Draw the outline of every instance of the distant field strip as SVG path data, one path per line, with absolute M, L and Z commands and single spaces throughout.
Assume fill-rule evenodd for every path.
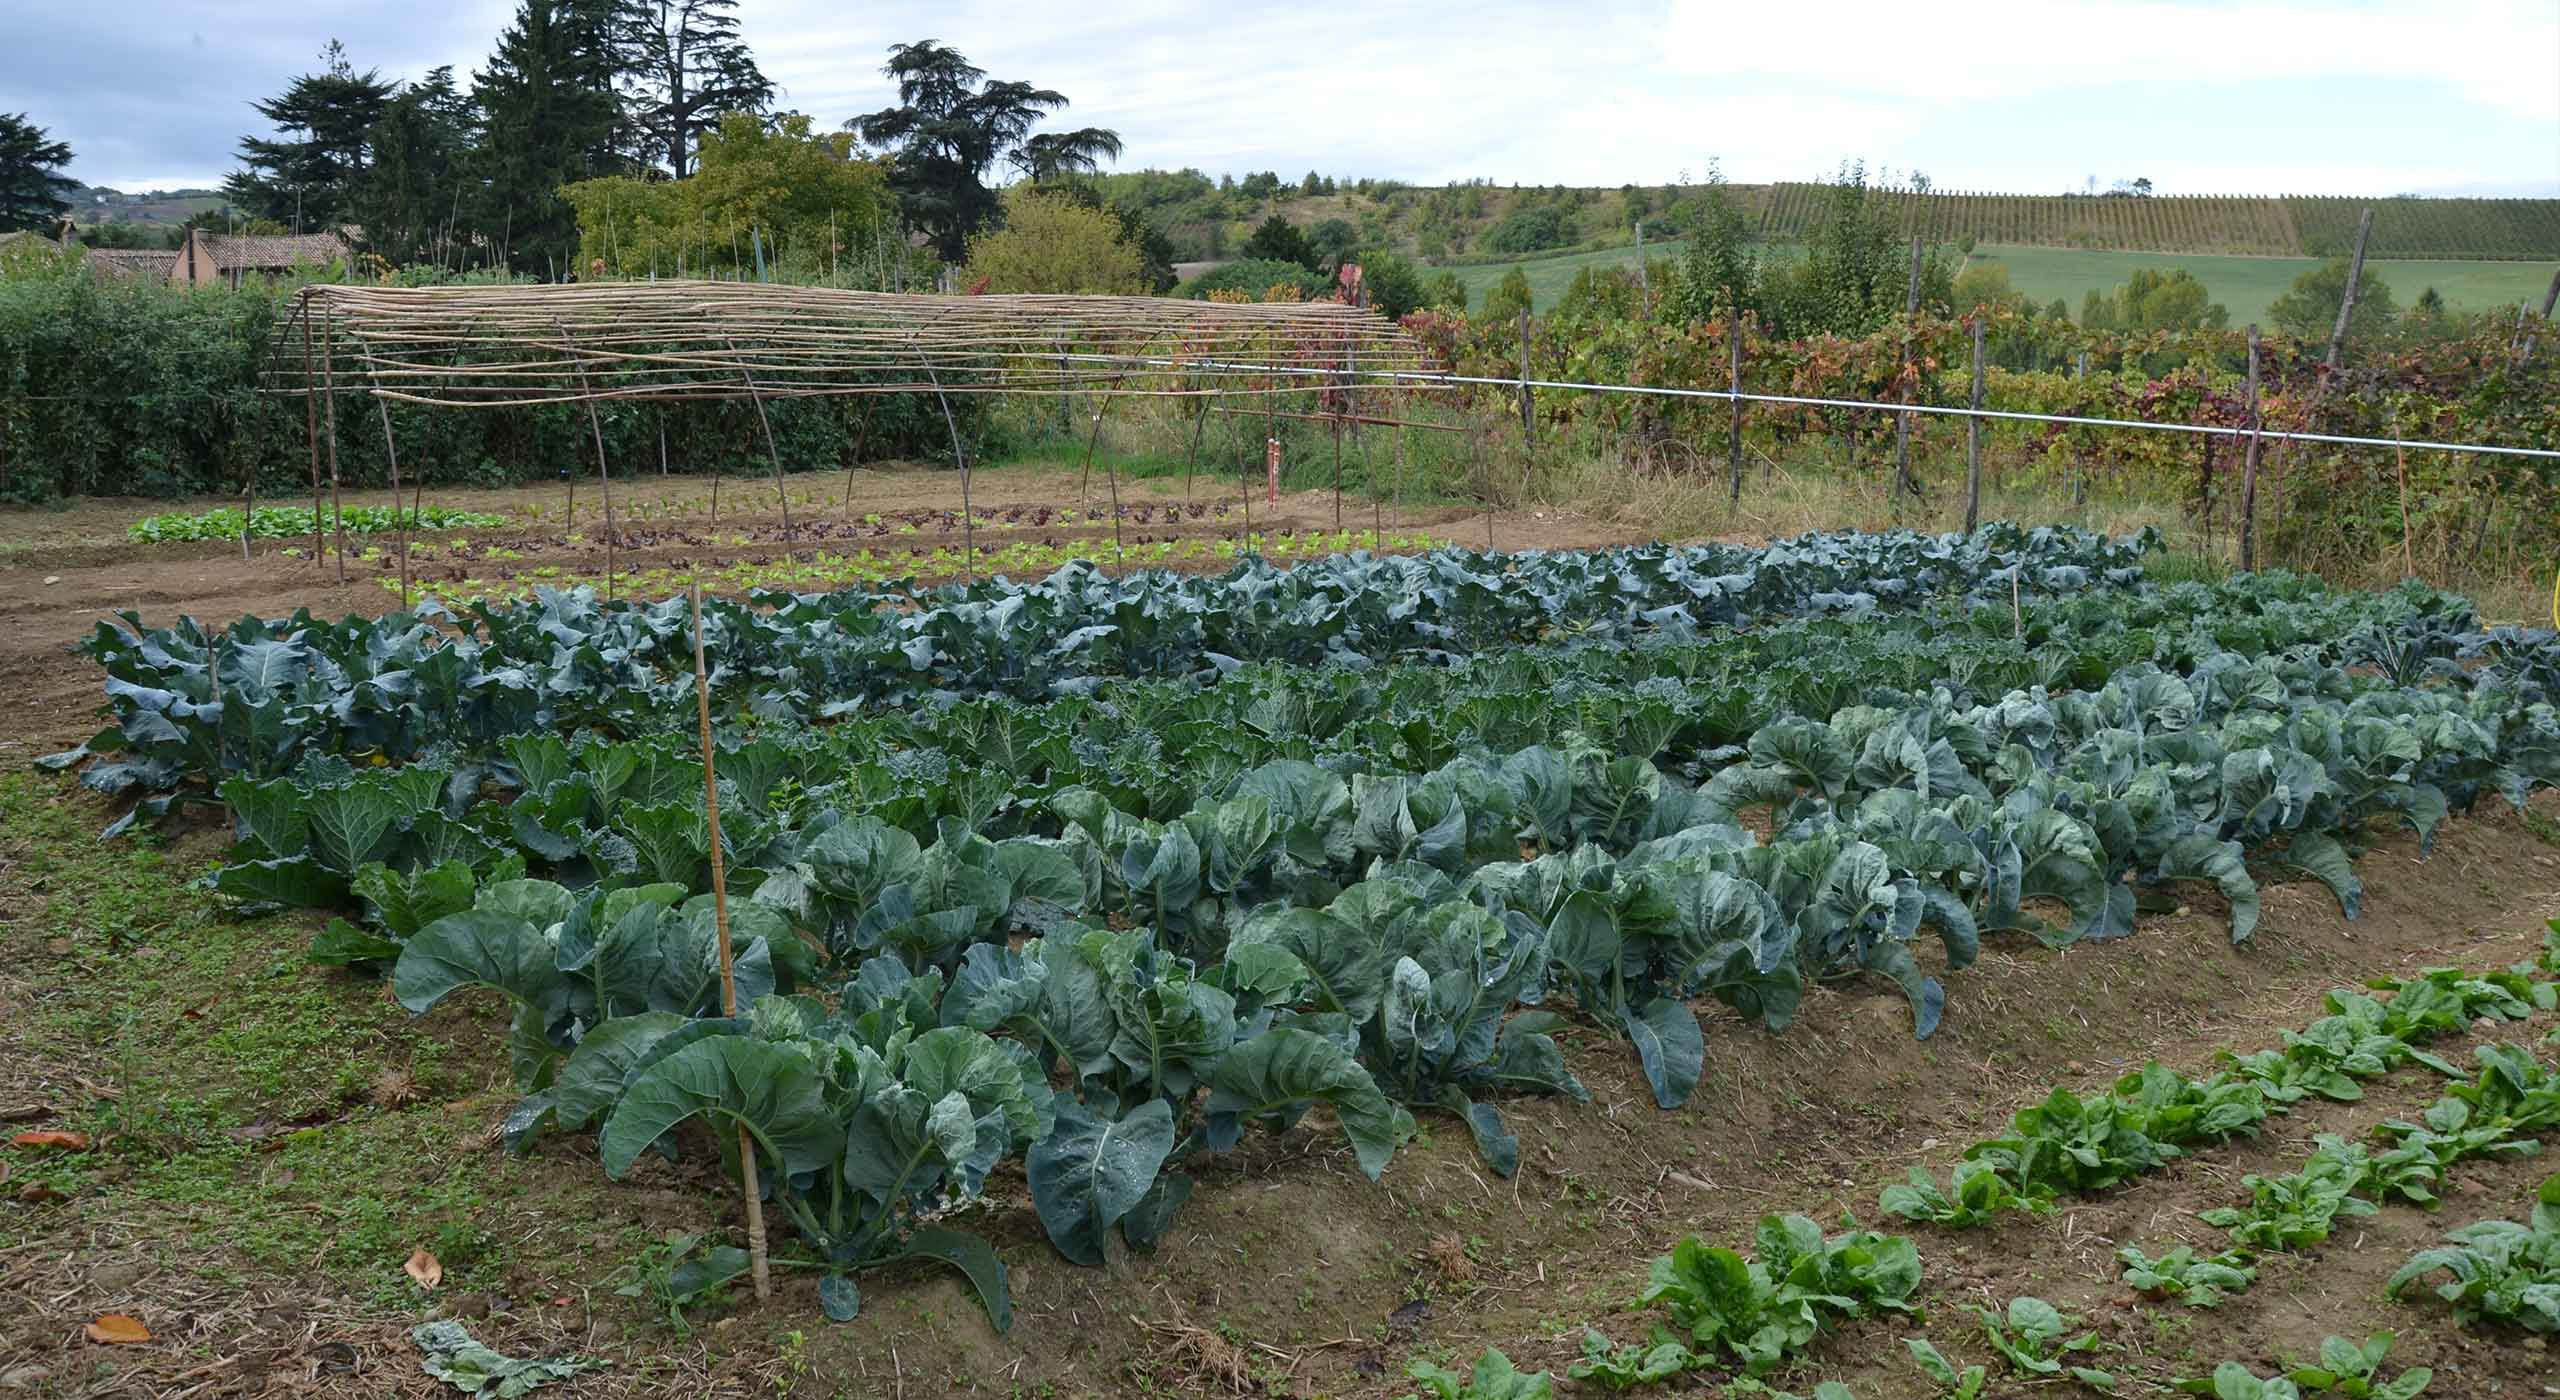
M 2117 251 L 1987 244 L 1976 248 L 1971 260 L 2006 266 L 2016 289 L 2041 305 L 2060 297 L 2075 316 L 2087 291 L 2110 292 L 2139 268 L 2187 268 L 2204 282 L 2213 299 L 2227 306 L 2235 323 L 2267 319 L 2268 307 L 2316 262 L 2312 258 Z M 2376 259 L 2369 264 L 2371 274 L 2383 279 L 2404 308 L 2426 287 L 2434 287 L 2454 311 L 2482 311 L 2540 299 L 2560 258 L 2558 251 L 2542 262 Z M 1632 265 L 1635 250 L 1627 247 L 1520 262 L 1539 312 L 1553 308 L 1584 267 Z M 1477 308 L 1508 269 L 1504 264 L 1453 268 Z M 1677 257 L 1685 246 L 1677 240 L 1646 244 L 1648 257 Z M 1792 258 L 1796 247 L 1762 247 L 1762 253 Z
M 2083 196 L 1889 191 L 1870 196 L 1894 203 L 1906 230 L 1943 243 L 1971 237 L 1981 242 L 2122 251 L 2202 252 L 2274 256 L 2334 256 L 2350 250 L 2361 210 L 2375 210 L 2371 255 L 2399 259 L 2560 259 L 2560 199 L 2444 199 L 2277 196 Z M 1766 240 L 1800 240 L 1817 224 L 1832 187 L 1807 183 L 1732 187 Z

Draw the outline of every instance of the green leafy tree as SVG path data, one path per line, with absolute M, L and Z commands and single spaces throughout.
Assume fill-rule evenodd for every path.
M 1437 272 L 1424 283 L 1423 305 L 1429 309 L 1463 314 L 1467 309 L 1469 297 L 1464 282 L 1454 271 L 1444 269 Z
M 455 225 L 467 183 L 467 163 L 473 143 L 475 114 L 469 99 L 458 90 L 450 67 L 439 67 L 395 96 L 369 135 L 372 163 L 355 192 L 351 211 L 365 249 L 396 265 L 448 261 L 457 243 Z
M 2280 330 L 2299 339 L 2325 341 L 2335 328 L 2350 269 L 2348 258 L 2331 258 L 2297 278 L 2289 290 L 2270 306 L 2270 320 Z M 2398 314 L 2395 298 L 2387 284 L 2368 263 L 2359 288 L 2357 302 L 2349 324 L 2349 337 L 2355 341 L 2387 334 Z
M 1312 270 L 1320 266 L 1321 258 L 1307 236 L 1277 213 L 1265 218 L 1240 251 L 1243 259 L 1290 262 Z
M 1356 259 L 1369 307 L 1390 319 L 1398 319 L 1426 305 L 1426 290 L 1420 269 L 1409 260 L 1389 250 L 1379 249 L 1360 254 Z
M 1142 266 L 1143 291 L 1159 294 L 1170 291 L 1179 283 L 1174 268 L 1174 247 L 1171 239 L 1157 228 L 1144 214 L 1115 198 L 1107 197 L 1095 180 L 1079 180 L 1032 187 L 1040 192 L 1107 215 L 1117 222 L 1122 240 L 1139 253 Z
M 73 157 L 68 143 L 50 139 L 47 129 L 33 125 L 24 114 L 0 114 L 0 231 L 52 228 L 71 208 L 65 196 L 77 188 L 76 182 L 58 173 Z
M 1736 307 L 1745 312 L 1759 311 L 1760 266 L 1749 246 L 1749 233 L 1740 210 L 1730 198 L 1719 164 L 1711 161 L 1703 190 L 1696 198 L 1676 285 L 1665 303 L 1671 316 L 1693 322 L 1719 319 Z
M 754 251 L 735 238 L 738 230 L 753 230 L 793 280 L 841 280 L 840 269 L 849 264 L 875 275 L 861 285 L 880 284 L 876 253 L 884 243 L 905 246 L 895 236 L 896 204 L 883 163 L 858 157 L 848 132 L 813 133 L 809 117 L 794 113 L 769 126 L 749 113 L 731 113 L 697 145 L 694 174 L 682 180 L 623 175 L 576 182 L 562 192 L 578 217 L 580 266 L 603 261 L 612 276 L 637 277 L 683 265 L 689 272 L 721 267 L 742 274 L 754 265 Z
M 624 11 L 621 39 L 623 55 L 617 82 L 643 155 L 680 179 L 691 172 L 695 145 L 730 112 L 762 114 L 773 104 L 774 88 L 739 35 L 734 0 L 633 0 Z
M 1320 260 L 1319 266 L 1330 267 L 1339 266 L 1359 245 L 1360 233 L 1347 219 L 1329 218 L 1318 223 L 1308 231 L 1307 241 Z
M 333 39 L 322 52 L 322 70 L 297 77 L 279 96 L 252 104 L 255 110 L 280 130 L 279 138 L 245 137 L 237 144 L 242 166 L 225 180 L 224 195 L 250 215 L 278 220 L 298 231 L 333 227 L 347 220 L 356 188 L 366 169 L 371 132 L 389 105 L 395 87 L 375 71 L 355 72 L 342 44 Z
M 1553 205 L 1516 210 L 1498 222 L 1481 237 L 1481 246 L 1488 251 L 1499 253 L 1525 253 L 1560 247 L 1571 241 L 1571 224 L 1566 211 Z
M 1763 304 L 1772 321 L 1787 334 L 1860 336 L 1876 331 L 1903 313 L 1908 291 L 1911 258 L 1888 201 L 1875 196 L 1862 163 L 1845 164 L 1829 189 L 1805 257 L 1771 279 Z M 1953 271 L 1943 256 L 1926 253 L 1921 268 L 1921 305 L 1943 312 L 1951 305 Z
M 2211 300 L 2205 285 L 2187 269 L 2158 270 L 2141 267 L 2110 294 L 2090 293 L 2084 306 L 2083 324 L 2092 329 L 2137 332 L 2227 327 L 2228 309 Z
M 1533 310 L 1533 294 L 1523 269 L 1515 263 L 1486 295 L 1483 315 L 1486 320 L 1497 324 L 1513 321 L 1523 312 Z
M 1956 276 L 1952 285 L 1952 307 L 1960 314 L 1969 314 L 1978 309 L 2001 310 L 2032 310 L 2032 306 L 2023 294 L 2016 290 L 2005 265 L 1987 262 L 1970 264 Z
M 1321 274 L 1301 264 L 1276 260 L 1254 259 L 1227 263 L 1180 284 L 1175 295 L 1196 299 L 1207 299 L 1214 293 L 1240 294 L 1248 300 L 1261 301 L 1274 286 L 1291 285 L 1303 289 L 1323 283 Z
M 1310 169 L 1301 180 L 1298 191 L 1304 196 L 1314 196 L 1322 193 L 1323 177 L 1317 172 Z
M 474 165 L 481 192 L 480 234 L 493 241 L 502 262 L 520 272 L 557 276 L 570 273 L 578 230 L 574 212 L 560 191 L 571 183 L 621 173 L 626 165 L 616 149 L 622 109 L 616 91 L 615 7 L 610 0 L 523 0 L 485 68 L 474 76 L 474 96 L 481 108 L 483 139 Z
M 1276 195 L 1280 182 L 1276 172 L 1265 171 L 1249 173 L 1237 188 L 1239 193 L 1248 200 L 1259 201 L 1268 199 Z
M 1003 196 L 1003 227 L 972 237 L 964 278 L 973 285 L 982 281 L 992 293 L 1067 293 L 1134 294 L 1148 289 L 1142 255 L 1127 239 L 1121 222 L 1111 212 L 1018 185 Z
M 927 39 L 893 46 L 882 72 L 897 82 L 899 105 L 853 119 L 847 127 L 893 154 L 893 181 L 908 218 L 928 234 L 938 252 L 951 263 L 966 260 L 969 236 L 987 224 L 1000 209 L 997 195 L 984 181 L 989 171 L 1006 158 L 1037 180 L 1093 167 L 1101 158 L 1119 153 L 1118 135 L 1095 127 L 1035 142 L 1031 129 L 1048 115 L 1071 104 L 1065 95 L 1018 81 L 993 81 L 957 50 Z

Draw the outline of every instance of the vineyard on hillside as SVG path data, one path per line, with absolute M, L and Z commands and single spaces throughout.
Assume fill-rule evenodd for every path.
M 2290 256 L 2332 256 L 2348 252 L 2363 208 L 2376 211 L 2369 256 L 2385 258 L 2536 259 L 2560 258 L 2560 200 L 2229 196 L 2143 197 L 1882 191 L 1871 196 L 1896 203 L 1907 231 L 1941 243 L 1970 238 L 1987 243 L 2054 245 L 2090 248 Z M 1832 189 L 1814 182 L 1732 187 L 1765 241 L 1794 241 L 1806 237 L 1819 221 Z

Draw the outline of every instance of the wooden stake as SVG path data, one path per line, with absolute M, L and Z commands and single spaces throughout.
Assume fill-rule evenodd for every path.
M 1969 536 L 1979 528 L 1981 489 L 1981 418 L 1970 415 L 1967 420 L 1967 487 L 1965 530 Z M 1983 407 L 1985 387 L 1984 330 L 1981 318 L 1978 314 L 1970 323 L 1972 370 L 1969 405 L 1977 414 Z
M 739 367 L 754 403 L 772 463 L 786 540 L 790 539 L 793 532 L 781 458 L 762 395 L 751 369 L 741 359 Z M 734 341 L 723 337 L 734 359 L 736 355 Z
M 302 303 L 304 368 L 307 440 L 309 449 L 314 525 L 312 555 L 315 566 L 325 553 L 321 523 L 322 496 L 315 374 L 311 348 L 311 298 L 306 294 Z
M 689 580 L 700 744 L 703 759 L 710 868 L 724 1015 L 733 1018 L 739 1014 L 730 923 L 726 906 L 724 853 L 716 784 L 715 748 L 713 743 L 704 644 L 702 597 L 698 579 Z M 770 1300 L 771 1288 L 766 1236 L 761 1207 L 761 1185 L 752 1133 L 742 1122 L 737 1130 L 752 1279 L 757 1299 Z
M 1536 447 L 1536 432 L 1533 395 L 1528 383 L 1530 372 L 1530 316 L 1525 308 L 1519 313 L 1518 324 L 1520 368 L 1518 393 L 1519 411 L 1523 427 L 1525 450 L 1533 463 Z M 1524 467 L 1524 484 L 1527 479 L 1527 468 Z
M 577 361 L 580 384 L 598 460 L 605 521 L 607 568 L 607 601 L 610 605 L 615 599 L 617 570 L 616 561 L 617 533 L 605 444 L 601 434 L 600 419 L 584 359 L 578 357 L 565 323 L 555 316 L 554 321 L 560 332 L 564 347 Z
M 329 322 L 323 321 L 324 340 L 322 364 L 324 383 L 324 410 L 331 505 L 335 528 L 338 583 L 345 583 L 346 543 L 338 462 L 334 388 L 334 357 Z
M 1906 404 L 1910 401 L 1913 370 L 1911 325 L 1917 311 L 1923 256 L 1923 240 L 1915 236 L 1911 241 L 1911 255 L 1906 301 L 1906 315 L 1901 358 L 1902 399 Z M 1896 416 L 1896 462 L 1893 489 L 1895 509 L 1898 514 L 1903 497 L 1919 495 L 1910 473 L 1909 445 L 1911 414 L 1906 410 Z
M 2344 289 L 2341 306 L 2327 350 L 2325 361 L 2326 368 L 2333 374 L 2340 368 L 2343 348 L 2353 310 L 2357 302 L 2369 235 L 2374 212 L 2369 206 L 2361 214 L 2347 282 Z
M 2253 322 L 2247 329 L 2248 354 L 2246 387 L 2250 433 L 2245 449 L 2239 542 L 2240 569 L 2245 573 L 2255 570 L 2254 529 L 2258 465 L 2261 447 L 2262 409 L 2260 393 L 2261 351 L 2259 327 Z
M 1729 381 L 1731 397 L 1729 401 L 1729 435 L 1730 507 L 1738 512 L 1744 466 L 1742 434 L 1743 425 L 1742 370 L 1743 327 L 1737 300 L 1729 307 L 1728 336 Z
M 2551 321 L 2556 305 L 2560 305 L 2560 269 L 2556 269 L 2540 308 L 2540 320 L 2545 326 Z M 2529 362 L 2533 355 L 2540 327 L 2526 333 L 2518 358 L 2518 364 Z
M 938 376 L 928 357 L 926 369 L 949 433 L 960 475 L 963 500 L 964 546 L 964 577 L 968 583 L 974 584 L 974 515 L 970 497 L 970 470 L 965 449 L 947 398 L 941 387 Z
M 399 502 L 400 478 L 395 437 L 387 400 L 377 397 L 376 401 L 380 416 L 391 482 L 391 511 L 399 532 L 398 547 L 400 556 L 401 608 L 405 613 L 410 607 L 410 588 L 409 521 L 402 517 Z
M 1202 395 L 1199 411 L 1195 418 L 1195 426 L 1186 463 L 1185 486 L 1185 499 L 1187 504 L 1192 499 L 1194 473 L 1210 404 L 1209 397 Z
M 2395 452 L 2402 523 L 2404 558 L 2404 577 L 2414 578 L 2418 575 L 2414 562 L 2408 483 L 2404 448 L 2395 440 Z
M 1102 428 L 1105 411 L 1112 398 L 1106 393 L 1096 402 L 1080 480 L 1080 499 L 1079 512 L 1089 524 L 1089 484 L 1090 472 Z M 1109 485 L 1113 515 L 1115 562 L 1119 561 L 1123 553 L 1120 506 L 1116 480 L 1116 463 L 1106 458 L 1106 474 Z M 1114 389 L 1119 384 L 1121 376 L 1115 375 L 1113 379 Z

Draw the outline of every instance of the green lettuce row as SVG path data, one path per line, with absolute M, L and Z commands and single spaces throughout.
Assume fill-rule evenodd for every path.
M 1154 571 L 1116 579 L 1079 564 L 1041 581 L 823 595 L 763 595 L 752 605 L 712 604 L 704 637 L 725 711 L 771 720 L 827 721 L 877 706 L 989 693 L 1036 701 L 1087 691 L 1111 675 L 1207 680 L 1246 661 L 1364 665 L 1401 657 L 1437 663 L 1562 634 L 1623 640 L 1814 615 L 1853 615 L 1976 594 L 2006 598 L 2018 580 L 2039 595 L 2136 586 L 2151 534 L 2118 543 L 2084 533 L 1999 527 L 1961 538 L 1911 534 L 1810 536 L 1754 551 L 1719 545 L 1511 555 L 1445 551 L 1406 557 L 1335 556 L 1283 570 L 1254 559 L 1215 579 Z M 103 624 L 81 649 L 104 666 L 114 726 L 53 764 L 111 754 L 84 777 L 103 792 L 151 794 L 212 786 L 230 773 L 275 777 L 310 752 L 406 760 L 437 742 L 472 752 L 508 735 L 604 727 L 625 735 L 679 729 L 691 710 L 690 613 L 685 600 L 605 605 L 581 589 L 518 606 L 476 606 L 449 630 L 440 611 L 325 623 L 304 613 L 210 631 L 188 618 L 165 630 Z
M 323 529 L 362 535 L 406 529 L 429 531 L 502 527 L 510 523 L 505 515 L 439 507 L 415 509 L 356 506 L 321 512 L 302 506 L 263 506 L 249 513 L 229 506 L 196 513 L 165 513 L 148 516 L 127 527 L 129 540 L 148 543 L 237 539 L 245 532 L 253 538 L 294 538 L 314 535 L 316 519 Z
M 2458 1080 L 2462 1071 L 2422 1048 L 2423 1042 L 2467 1030 L 2479 1019 L 2517 1021 L 2560 1004 L 2560 987 L 2535 973 L 2560 972 L 2560 921 L 2542 965 L 2486 974 L 2438 967 L 2411 979 L 2376 983 L 2389 1001 L 2344 988 L 2328 994 L 2328 1013 L 2299 1033 L 2285 1032 L 2283 1048 L 2224 1058 L 2231 1068 L 2197 1080 L 2154 1063 L 2089 1097 L 2062 1088 L 2014 1116 L 2008 1134 L 1971 1145 L 1944 1189 L 1922 1168 L 1883 1194 L 1881 1208 L 1902 1218 L 1962 1228 L 1984 1224 L 2000 1209 L 2040 1210 L 2060 1195 L 2105 1190 L 2159 1169 L 2194 1147 L 2252 1133 L 2265 1118 L 2310 1095 L 2349 1102 L 2362 1098 L 2360 1082 L 2414 1061 Z M 2560 1079 L 2509 1053 L 2483 1052 L 2484 1070 L 2477 1086 L 2456 1088 L 2417 1124 L 2389 1123 L 2380 1131 L 2396 1145 L 2378 1156 L 2350 1143 L 2325 1147 L 2310 1171 L 2285 1180 L 2249 1178 L 2258 1202 L 2221 1223 L 2253 1222 L 2240 1244 L 2287 1247 L 2325 1237 L 2327 1224 L 2354 1192 L 2370 1188 L 2419 1200 L 2445 1162 L 2504 1148 L 2515 1130 L 2560 1122 Z
M 2543 1181 L 2525 1223 L 2501 1219 L 2484 1220 L 2447 1232 L 2445 1244 L 2415 1253 L 2386 1283 L 2386 1295 L 2399 1298 L 2414 1284 L 2440 1271 L 2450 1277 L 2432 1291 L 2469 1323 L 2506 1323 L 2534 1333 L 2560 1333 L 2560 1173 Z

